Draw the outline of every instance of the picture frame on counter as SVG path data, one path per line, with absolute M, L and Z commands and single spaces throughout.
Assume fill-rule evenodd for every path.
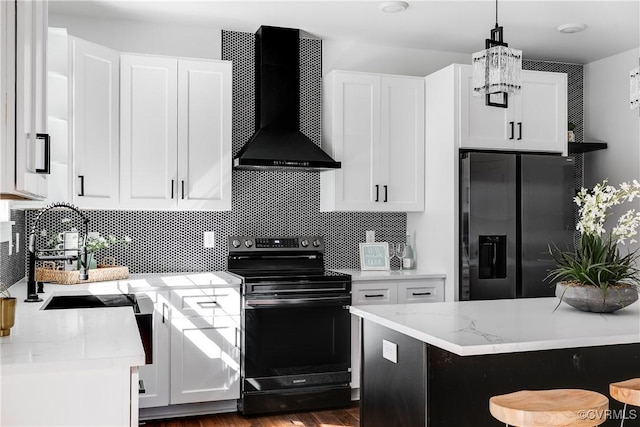
M 360 265 L 360 270 L 389 270 L 390 266 L 389 249 L 388 242 L 377 242 L 373 243 L 359 243 Z

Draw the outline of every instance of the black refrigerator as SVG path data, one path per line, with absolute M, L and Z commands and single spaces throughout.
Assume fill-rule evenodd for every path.
M 574 159 L 557 155 L 500 153 L 494 152 L 460 152 L 460 300 L 469 300 L 553 296 L 555 287 L 544 279 L 554 266 L 547 246 L 551 244 L 563 249 L 573 249 L 575 229 L 575 205 L 573 201 L 575 194 Z

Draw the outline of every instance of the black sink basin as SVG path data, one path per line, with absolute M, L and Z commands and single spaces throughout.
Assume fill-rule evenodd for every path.
M 96 308 L 101 307 L 110 307 L 133 306 L 135 314 L 140 312 L 137 301 L 136 295 L 132 294 L 117 294 L 95 295 L 92 294 L 88 295 L 71 295 L 53 296 L 43 310 L 62 309 Z

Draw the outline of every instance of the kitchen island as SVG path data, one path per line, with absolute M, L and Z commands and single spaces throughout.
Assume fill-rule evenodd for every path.
M 362 347 L 363 351 L 361 374 L 361 422 L 363 427 L 388 426 L 499 426 L 503 424 L 492 418 L 487 409 L 490 396 L 522 389 L 582 388 L 598 391 L 608 396 L 608 383 L 640 376 L 640 303 L 611 314 L 584 313 L 562 303 L 554 312 L 559 301 L 555 298 L 523 299 L 367 306 L 352 306 L 351 313 L 361 318 Z M 625 426 L 640 426 L 640 418 L 635 411 L 635 418 L 625 420 Z M 615 411 L 623 407 L 611 399 L 610 406 Z M 619 425 L 619 419 L 610 421 L 604 425 Z

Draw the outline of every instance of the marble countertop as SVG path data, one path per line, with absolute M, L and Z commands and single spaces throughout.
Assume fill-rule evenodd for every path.
M 563 303 L 554 311 L 558 303 L 557 298 L 532 298 L 500 300 L 384 305 L 352 306 L 350 310 L 352 314 L 451 352 L 463 356 L 519 352 L 633 343 L 640 343 L 640 303 L 635 303 L 630 306 L 611 314 L 599 314 L 582 312 Z
M 356 269 L 337 269 L 333 271 L 351 275 L 352 277 L 352 281 L 362 281 L 385 280 L 419 279 L 446 279 L 446 274 L 441 272 L 440 273 L 421 270 L 394 270 L 388 271 L 384 270 L 380 271 L 374 270 L 368 271 L 364 271 Z
M 3 375 L 8 373 L 31 372 L 35 369 L 49 369 L 53 367 L 88 368 L 118 364 L 125 366 L 139 366 L 144 364 L 144 353 L 134 314 L 130 307 L 50 310 L 40 310 L 52 296 L 63 294 L 86 294 L 131 293 L 152 289 L 167 289 L 192 287 L 241 285 L 241 280 L 225 272 L 205 273 L 135 274 L 124 280 L 74 285 L 60 285 L 44 283 L 45 294 L 40 294 L 44 302 L 32 303 L 23 302 L 27 294 L 25 279 L 10 287 L 10 292 L 17 300 L 15 324 L 7 337 L 0 337 L 0 367 Z

